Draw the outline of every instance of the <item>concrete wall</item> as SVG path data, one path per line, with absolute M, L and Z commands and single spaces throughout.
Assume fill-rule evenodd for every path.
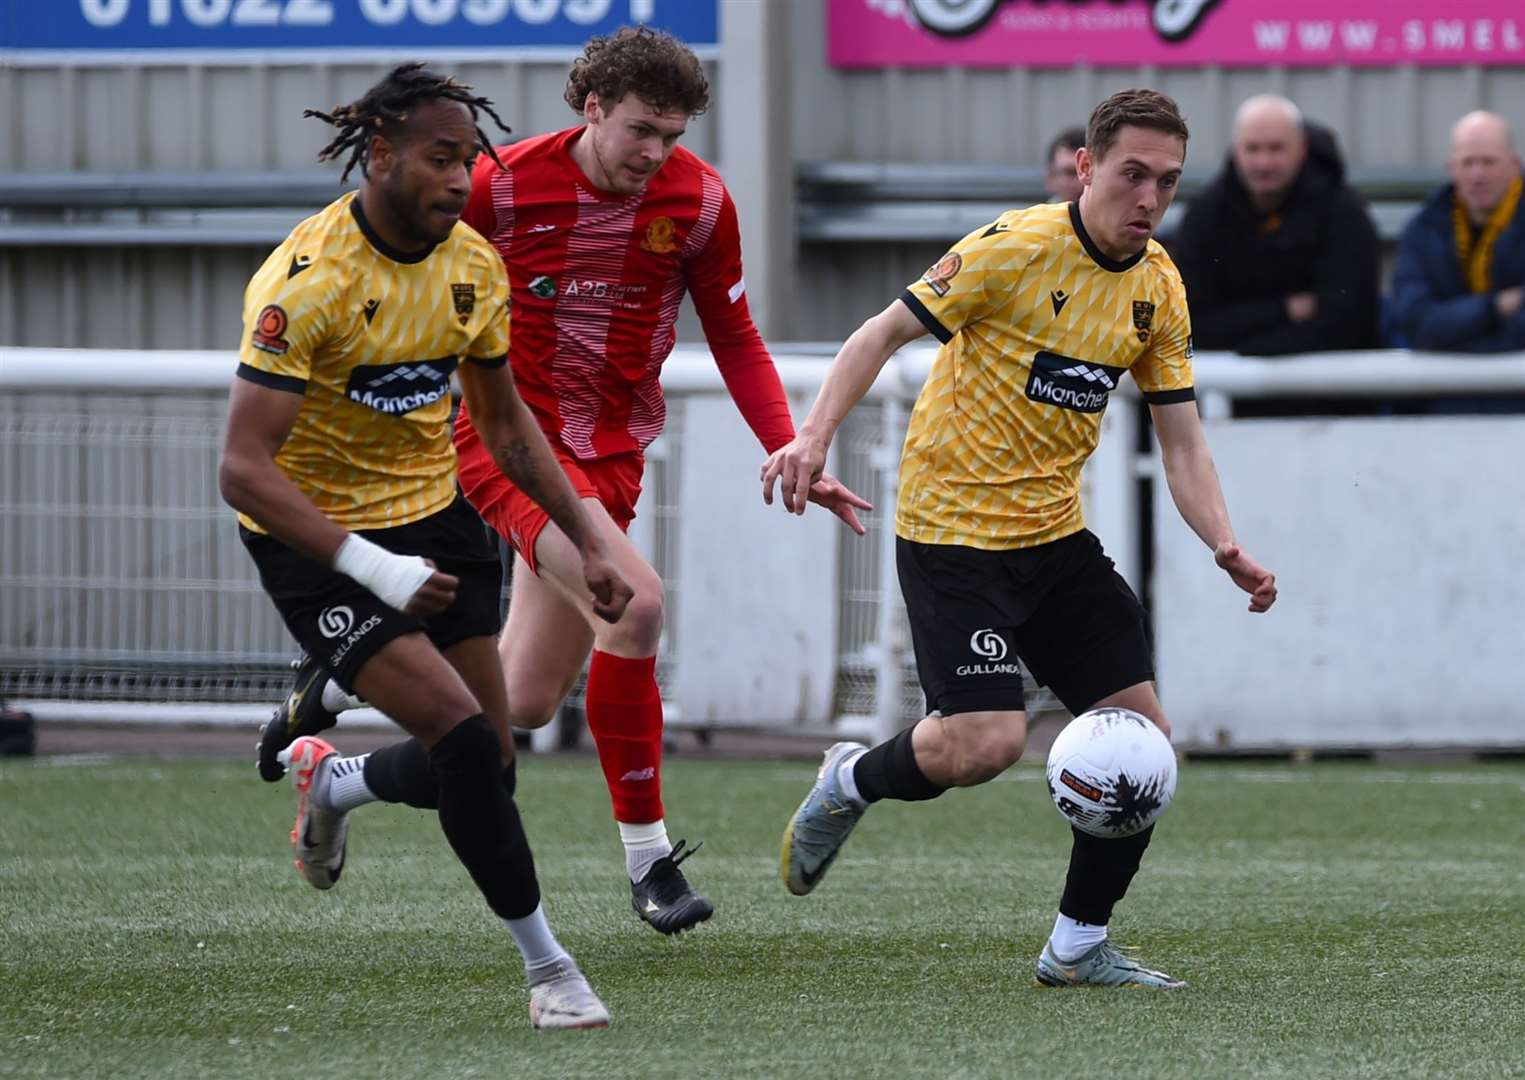
M 1514 567 L 1525 526 L 1525 480 L 1515 468 L 1491 469 L 1488 484 L 1474 482 L 1478 462 L 1514 462 L 1525 449 L 1525 418 L 1499 417 L 1209 422 L 1208 435 L 1240 538 L 1278 577 L 1281 594 L 1272 613 L 1256 618 L 1170 506 L 1163 484 L 1156 485 L 1154 604 L 1159 685 L 1178 743 L 1230 747 L 1403 745 L 1520 745 L 1525 742 L 1525 705 L 1518 657 L 1525 638 L 1519 618 L 1525 583 Z

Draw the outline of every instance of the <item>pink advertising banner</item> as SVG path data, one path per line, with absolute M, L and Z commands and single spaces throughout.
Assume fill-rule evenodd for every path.
M 1030 66 L 1213 65 L 1249 66 L 1525 64 L 1525 4 L 1520 0 L 1315 0 L 1157 0 L 827 0 L 829 62 L 838 67 Z

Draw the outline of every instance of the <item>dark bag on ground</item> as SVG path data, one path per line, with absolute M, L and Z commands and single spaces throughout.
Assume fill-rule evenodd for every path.
M 36 745 L 35 721 L 31 714 L 7 706 L 4 702 L 0 702 L 0 757 L 12 756 L 29 757 L 35 755 Z

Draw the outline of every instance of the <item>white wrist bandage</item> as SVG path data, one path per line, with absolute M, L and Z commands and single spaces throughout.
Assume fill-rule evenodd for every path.
M 350 534 L 334 557 L 333 569 L 352 578 L 390 606 L 402 611 L 418 590 L 435 572 L 420 556 L 395 554 L 358 535 Z

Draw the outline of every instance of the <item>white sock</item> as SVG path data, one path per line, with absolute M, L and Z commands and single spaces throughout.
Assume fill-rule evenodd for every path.
M 502 919 L 503 923 L 513 937 L 523 959 L 527 971 L 533 968 L 547 966 L 563 960 L 570 962 L 570 957 L 554 936 L 545 917 L 542 903 L 538 905 L 529 915 L 516 919 Z
M 319 804 L 340 812 L 347 812 L 366 803 L 378 801 L 377 797 L 366 784 L 364 777 L 364 765 L 369 754 L 352 757 L 338 757 L 331 759 L 330 767 L 325 770 L 312 796 Z
M 345 693 L 332 679 L 326 681 L 321 694 L 321 705 L 323 709 L 331 713 L 338 713 L 351 709 L 363 707 L 366 703 L 358 696 Z
M 632 882 L 640 882 L 654 863 L 671 852 L 672 846 L 668 839 L 664 820 L 651 823 L 636 824 L 617 822 L 625 852 L 627 872 Z
M 1065 963 L 1072 962 L 1107 938 L 1108 934 L 1107 926 L 1080 922 L 1061 914 L 1057 916 L 1050 940 L 1050 947 L 1056 958 Z
M 860 806 L 866 806 L 867 802 L 862 797 L 857 786 L 853 770 L 858 760 L 867 752 L 867 747 L 846 756 L 839 762 L 836 776 L 838 784 L 844 794 L 852 801 Z

